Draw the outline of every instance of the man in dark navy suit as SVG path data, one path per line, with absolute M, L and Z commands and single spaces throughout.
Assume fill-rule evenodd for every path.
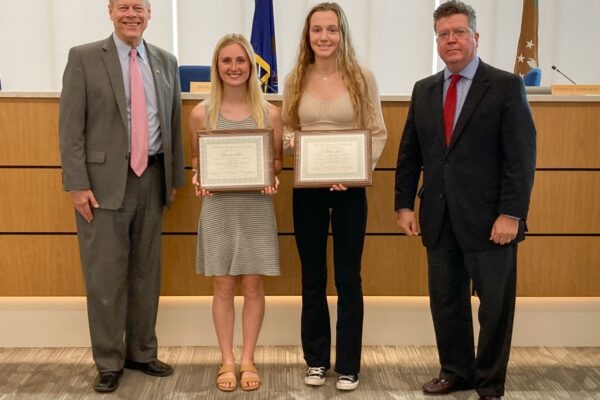
M 420 199 L 419 220 L 423 242 L 427 249 L 430 303 L 441 367 L 438 377 L 422 385 L 424 393 L 430 395 L 442 395 L 458 390 L 475 388 L 481 399 L 499 399 L 503 394 L 510 349 L 515 306 L 517 242 L 523 241 L 535 169 L 535 128 L 521 78 L 488 65 L 477 57 L 478 35 L 474 9 L 459 1 L 447 1 L 434 11 L 434 27 L 439 55 L 446 65 L 444 70 L 415 84 L 411 104 L 399 150 L 395 183 L 395 209 L 398 213 L 398 224 L 407 235 L 417 235 L 416 217 L 413 211 L 420 173 L 423 168 L 423 186 L 418 192 Z M 474 349 L 470 281 L 480 300 L 479 317 L 480 331 L 476 354 Z

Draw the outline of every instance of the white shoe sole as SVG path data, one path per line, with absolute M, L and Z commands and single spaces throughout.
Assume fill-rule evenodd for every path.
M 316 378 L 309 377 L 305 377 L 304 381 L 305 383 L 305 384 L 313 386 L 322 386 L 325 382 L 325 378 L 320 379 Z
M 359 383 L 359 380 L 355 381 L 357 382 L 351 383 L 344 383 L 336 382 L 336 387 L 338 390 L 342 390 L 349 391 L 354 390 L 358 387 Z

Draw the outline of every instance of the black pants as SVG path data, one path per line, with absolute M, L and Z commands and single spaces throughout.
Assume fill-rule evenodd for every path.
M 367 211 L 366 193 L 364 188 L 353 188 L 343 192 L 331 192 L 327 189 L 294 189 L 293 198 L 294 225 L 296 242 L 302 266 L 302 301 L 301 334 L 304 357 L 310 367 L 330 367 L 331 338 L 329 313 L 326 296 L 327 278 L 327 239 L 330 220 L 333 234 L 333 251 L 335 283 L 338 295 L 336 337 L 336 364 L 335 371 L 341 374 L 356 374 L 360 372 L 363 320 L 364 309 L 361 280 L 361 261 L 366 227 Z
M 429 285 L 430 303 L 441 367 L 440 376 L 460 386 L 467 388 L 474 387 L 481 396 L 503 396 L 506 373 L 510 350 L 514 315 L 516 290 L 516 267 L 517 243 L 511 244 L 487 251 L 473 252 L 463 251 L 457 242 L 452 229 L 452 224 L 446 213 L 440 239 L 436 245 L 427 249 L 429 269 Z M 478 316 L 480 329 L 476 356 L 474 349 L 473 329 L 469 280 L 471 280 L 480 301 Z

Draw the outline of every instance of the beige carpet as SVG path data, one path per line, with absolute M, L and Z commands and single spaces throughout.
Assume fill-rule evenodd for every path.
M 125 371 L 119 389 L 111 394 L 99 395 L 92 390 L 92 383 L 96 374 L 89 348 L 0 349 L 0 399 L 38 399 L 42 400 L 75 399 L 276 399 L 308 399 L 312 400 L 339 399 L 347 400 L 404 399 L 433 399 L 421 393 L 421 384 L 437 374 L 437 355 L 435 347 L 370 346 L 364 349 L 360 387 L 355 392 L 341 393 L 335 389 L 335 374 L 329 372 L 326 384 L 319 388 L 307 387 L 303 382 L 304 362 L 300 347 L 260 347 L 255 355 L 264 385 L 256 392 L 246 393 L 239 390 L 229 394 L 220 392 L 213 386 L 219 357 L 218 349 L 213 347 L 173 347 L 160 349 L 159 358 L 175 366 L 175 374 L 166 378 L 148 377 L 136 371 Z M 521 348 L 513 348 L 509 370 L 505 399 L 518 399 L 561 400 L 565 399 L 600 400 L 600 348 Z M 474 390 L 443 397 L 439 400 L 478 399 Z

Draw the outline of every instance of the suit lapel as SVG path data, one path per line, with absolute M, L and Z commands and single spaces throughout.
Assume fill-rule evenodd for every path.
M 457 121 L 449 148 L 450 150 L 463 132 L 464 128 L 486 92 L 489 88 L 490 84 L 487 65 L 481 60 L 468 93 Z
M 118 107 L 125 127 L 128 130 L 128 122 L 127 103 L 121 66 L 117 50 L 112 36 L 110 36 L 104 43 L 102 47 L 102 58 L 104 62 Z
M 147 54 L 155 88 L 159 118 L 159 123 L 161 127 L 160 131 L 162 136 L 165 130 L 163 129 L 164 125 L 165 117 L 164 113 L 165 109 L 163 106 L 164 99 L 162 93 L 164 79 L 162 76 L 164 72 L 163 64 L 161 58 L 155 55 L 154 52 L 148 43 L 144 41 L 145 48 Z
M 444 131 L 443 114 L 443 71 L 435 75 L 432 83 L 429 89 L 430 91 L 428 98 L 432 99 L 432 105 L 431 103 L 433 117 L 434 131 L 439 133 L 437 139 L 442 147 L 445 147 Z

